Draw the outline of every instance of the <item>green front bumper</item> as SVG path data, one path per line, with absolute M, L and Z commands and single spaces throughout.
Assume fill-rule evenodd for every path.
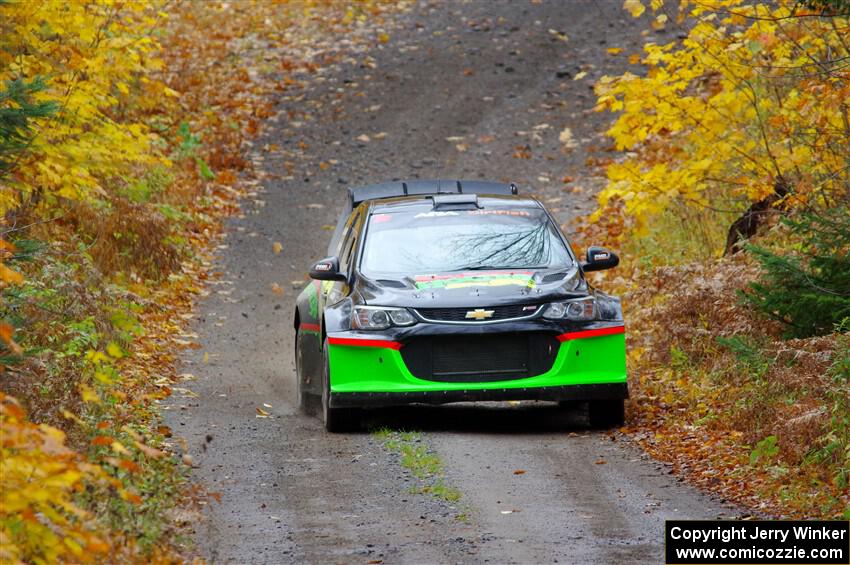
M 404 362 L 397 343 L 388 341 L 348 339 L 341 333 L 329 340 L 330 385 L 332 395 L 339 397 L 350 395 L 360 397 L 365 393 L 399 393 L 410 398 L 429 398 L 428 393 L 443 393 L 447 391 L 483 392 L 496 389 L 507 399 L 512 389 L 518 392 L 539 389 L 563 390 L 567 386 L 590 391 L 602 389 L 599 385 L 610 385 L 626 394 L 625 334 L 621 333 L 608 335 L 593 335 L 576 339 L 569 338 L 562 341 L 551 370 L 537 376 L 490 382 L 437 382 L 420 379 L 411 374 Z M 469 398 L 484 398 L 479 394 L 471 394 Z

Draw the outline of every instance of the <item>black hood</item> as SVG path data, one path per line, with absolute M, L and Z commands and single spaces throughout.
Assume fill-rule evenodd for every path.
M 358 274 L 352 293 L 359 303 L 383 306 L 434 308 L 451 307 L 479 307 L 509 304 L 536 304 L 588 294 L 588 287 L 576 265 L 566 269 L 531 270 L 527 269 L 454 272 L 411 276 L 398 279 L 368 279 Z

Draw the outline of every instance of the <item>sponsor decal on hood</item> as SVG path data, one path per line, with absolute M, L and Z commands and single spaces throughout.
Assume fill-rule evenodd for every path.
M 534 288 L 535 284 L 532 271 L 489 271 L 487 272 L 467 272 L 438 275 L 434 274 L 418 275 L 414 276 L 414 282 L 417 289 L 424 290 L 442 288 L 449 289 L 479 286 L 504 286 L 513 285 Z

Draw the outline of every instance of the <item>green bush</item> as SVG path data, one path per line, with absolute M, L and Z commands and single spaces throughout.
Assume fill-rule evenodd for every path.
M 751 245 L 745 246 L 761 264 L 763 271 L 762 279 L 752 284 L 744 296 L 745 300 L 767 315 L 785 324 L 787 337 L 806 337 L 832 333 L 846 317 L 850 317 L 850 208 L 838 207 L 822 213 L 806 212 L 795 218 L 784 218 L 783 222 L 800 241 L 799 251 L 782 253 Z

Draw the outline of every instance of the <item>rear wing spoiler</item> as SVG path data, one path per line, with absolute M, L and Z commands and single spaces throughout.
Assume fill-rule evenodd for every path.
M 358 187 L 353 187 L 348 189 L 350 205 L 352 209 L 364 201 L 371 200 L 416 195 L 459 194 L 515 195 L 519 192 L 515 183 L 502 183 L 474 180 L 422 180 L 395 181 Z

